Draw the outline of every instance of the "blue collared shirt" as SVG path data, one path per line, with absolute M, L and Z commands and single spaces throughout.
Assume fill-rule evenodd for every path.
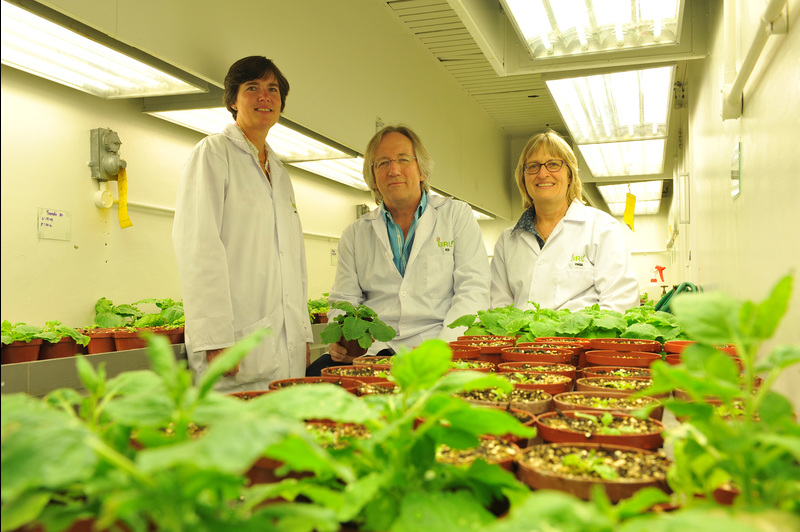
M 535 224 L 535 207 L 531 206 L 522 215 L 512 231 L 512 233 L 518 230 L 524 230 L 533 234 L 536 238 L 541 248 L 543 248 L 545 244 L 545 240 L 540 235 L 536 229 Z
M 390 212 L 382 205 L 382 210 L 388 233 L 389 240 L 393 255 L 393 261 L 399 272 L 403 277 L 408 262 L 413 244 L 417 222 L 423 213 L 427 205 L 427 193 L 423 192 L 419 205 L 415 212 L 414 218 L 406 236 L 404 238 L 402 229 L 395 223 Z

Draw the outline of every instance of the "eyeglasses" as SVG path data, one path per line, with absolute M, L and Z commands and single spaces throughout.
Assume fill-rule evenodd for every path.
M 390 167 L 392 162 L 396 162 L 398 166 L 402 169 L 410 165 L 413 160 L 416 160 L 416 157 L 401 157 L 396 159 L 384 159 L 377 161 L 373 163 L 374 168 L 379 172 L 383 172 L 388 171 Z
M 561 160 L 553 160 L 543 163 L 539 163 L 535 162 L 523 164 L 524 172 L 530 175 L 534 175 L 538 174 L 543 166 L 550 172 L 555 172 L 561 169 L 565 161 Z

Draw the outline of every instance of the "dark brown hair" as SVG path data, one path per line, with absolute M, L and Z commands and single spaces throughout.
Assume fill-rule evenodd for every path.
M 289 90 L 289 82 L 272 60 L 262 56 L 249 56 L 236 61 L 230 68 L 224 80 L 224 93 L 223 100 L 226 107 L 236 121 L 237 111 L 232 107 L 236 100 L 239 88 L 242 83 L 265 78 L 272 74 L 277 81 L 281 100 L 281 112 L 283 112 Z

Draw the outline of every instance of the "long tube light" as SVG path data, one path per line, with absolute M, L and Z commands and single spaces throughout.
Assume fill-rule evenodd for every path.
M 677 44 L 684 4 L 684 0 L 501 0 L 513 26 L 528 48 L 534 59 L 545 56 L 566 56 L 620 50 L 627 50 L 653 46 Z
M 38 3 L 28 0 L 18 0 L 14 3 L 2 0 L 2 64 L 21 70 L 103 98 L 128 98 L 163 95 L 199 93 L 209 90 L 206 82 L 177 68 Z

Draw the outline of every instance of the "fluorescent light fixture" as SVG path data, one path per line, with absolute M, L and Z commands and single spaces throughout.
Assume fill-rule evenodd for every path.
M 329 145 L 302 132 L 299 126 L 285 125 L 280 122 L 271 128 L 267 140 L 283 162 L 361 190 L 368 191 L 370 187 L 364 182 L 362 172 L 363 158 L 354 156 L 352 152 L 346 152 Z M 234 122 L 231 113 L 224 107 L 213 108 L 157 111 L 151 110 L 146 113 L 205 134 L 219 133 L 228 125 Z M 281 121 L 289 124 L 289 121 L 282 118 Z
M 494 217 L 486 213 L 479 211 L 472 207 L 473 216 L 479 221 L 489 220 L 493 220 Z M 446 197 L 453 197 L 442 194 L 435 190 L 431 188 L 430 193 L 435 196 Z
M 607 185 L 597 185 L 598 190 L 608 206 L 613 216 L 623 216 L 626 203 L 626 194 L 629 192 L 636 197 L 636 201 L 634 215 L 648 215 L 657 214 L 660 208 L 660 202 L 662 194 L 662 180 L 634 182 L 629 184 Z
M 677 44 L 684 4 L 684 0 L 501 0 L 517 33 L 525 43 L 534 59 L 549 56 L 565 56 Z
M 671 93 L 675 69 L 674 65 L 661 67 L 572 78 L 547 80 L 546 84 L 576 144 L 649 139 L 667 137 Z
M 103 98 L 128 98 L 176 94 L 200 93 L 207 91 L 207 83 L 164 62 L 35 2 L 24 2 L 27 10 L 2 0 L 2 64 L 7 65 Z
M 362 171 L 364 161 L 362 157 L 354 158 L 336 159 L 289 163 L 291 165 L 328 178 L 349 186 L 365 191 L 369 191 L 369 187 L 364 181 Z
M 656 140 L 622 142 L 602 144 L 593 144 L 579 145 L 578 148 L 586 161 L 594 177 L 602 177 L 659 174 L 663 172 L 666 143 L 666 139 L 654 139 Z

